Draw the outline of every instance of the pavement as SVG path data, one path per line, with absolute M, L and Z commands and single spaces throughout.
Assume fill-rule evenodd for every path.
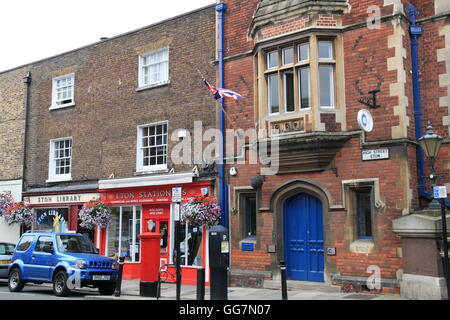
M 399 295 L 391 294 L 352 293 L 345 293 L 341 292 L 339 287 L 324 285 L 318 286 L 314 284 L 310 285 L 298 286 L 288 286 L 288 300 L 407 300 Z M 228 300 L 282 300 L 282 291 L 274 286 L 270 289 L 235 287 L 228 287 Z M 84 296 L 84 300 L 157 300 L 156 298 L 150 297 L 141 297 L 139 293 L 139 279 L 135 280 L 124 280 L 122 283 L 121 297 L 99 295 L 97 290 L 92 289 L 94 294 L 88 294 Z M 176 285 L 171 283 L 163 283 L 161 286 L 161 296 L 158 300 L 176 300 Z M 181 300 L 196 300 L 196 286 L 188 285 L 182 285 L 180 296 Z M 205 287 L 205 300 L 210 300 L 210 287 Z M 82 290 L 92 290 L 83 288 Z

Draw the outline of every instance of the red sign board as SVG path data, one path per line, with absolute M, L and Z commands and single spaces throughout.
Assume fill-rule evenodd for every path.
M 172 186 L 162 186 L 158 187 L 144 187 L 127 190 L 126 189 L 110 190 L 101 194 L 101 197 L 104 202 L 110 205 L 129 204 L 145 204 L 168 203 L 172 203 Z M 196 185 L 190 184 L 188 185 L 183 185 L 181 196 L 183 202 L 191 200 L 194 196 L 201 195 L 201 189 L 206 187 L 203 185 Z

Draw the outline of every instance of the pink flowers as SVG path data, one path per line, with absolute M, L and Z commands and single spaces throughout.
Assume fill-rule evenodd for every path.
M 181 221 L 184 223 L 189 223 L 190 225 L 197 226 L 205 225 L 209 227 L 216 225 L 218 222 L 221 214 L 221 210 L 215 198 L 206 196 L 195 196 L 194 199 L 187 203 L 183 203 L 181 206 L 181 210 L 182 216 Z
M 98 200 L 92 200 L 89 202 L 85 203 L 83 207 L 79 212 L 79 217 L 81 221 L 80 226 L 87 229 L 94 229 L 95 227 L 99 227 L 103 229 L 107 228 L 110 221 L 111 208 L 102 202 Z
M 6 221 L 9 225 L 16 223 L 22 224 L 28 227 L 32 226 L 34 220 L 34 216 L 31 209 L 23 202 L 14 202 L 13 197 L 9 194 L 0 194 L 0 216 L 3 216 Z

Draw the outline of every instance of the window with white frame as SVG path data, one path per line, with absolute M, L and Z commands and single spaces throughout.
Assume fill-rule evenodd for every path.
M 53 79 L 52 84 L 52 102 L 51 109 L 65 107 L 74 105 L 74 80 L 75 78 L 74 73 L 62 76 Z
M 72 149 L 72 137 L 68 138 L 65 138 L 53 140 L 50 141 L 50 148 L 49 171 L 49 180 L 71 180 Z
M 168 124 L 167 121 L 158 123 L 140 126 L 138 127 L 137 160 L 137 171 L 151 171 L 167 169 L 168 133 L 167 128 Z
M 106 255 L 112 257 L 123 257 L 126 262 L 140 262 L 140 236 L 142 227 L 141 222 L 142 209 L 138 206 L 122 206 L 112 208 L 110 225 L 108 225 L 107 234 Z
M 139 56 L 139 87 L 149 86 L 161 84 L 169 82 L 169 48 L 164 48 Z

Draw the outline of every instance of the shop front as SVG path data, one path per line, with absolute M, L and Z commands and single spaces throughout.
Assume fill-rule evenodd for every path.
M 32 227 L 33 230 L 37 231 L 60 232 L 76 232 L 84 234 L 94 241 L 94 232 L 80 227 L 79 223 L 78 214 L 84 203 L 94 200 L 99 199 L 100 195 L 97 191 L 97 185 L 93 186 L 89 186 L 89 189 L 80 190 L 80 188 L 72 189 L 54 189 L 30 190 L 23 193 L 24 200 L 33 210 L 35 217 L 35 221 Z
M 141 267 L 142 259 L 139 235 L 146 232 L 157 232 L 163 235 L 160 241 L 160 261 L 155 261 L 160 265 L 168 264 L 169 271 L 173 271 L 175 260 L 173 248 L 177 247 L 175 241 L 174 221 L 176 208 L 172 200 L 172 187 L 182 187 L 182 202 L 187 202 L 195 196 L 212 193 L 211 181 L 200 181 L 194 182 L 191 175 L 178 174 L 166 176 L 109 180 L 99 181 L 99 188 L 102 201 L 112 208 L 111 218 L 109 226 L 106 230 L 96 229 L 96 244 L 102 254 L 116 259 L 121 257 L 125 259 L 123 280 L 136 279 L 141 278 Z M 198 227 L 181 224 L 179 235 L 183 284 L 196 284 L 197 268 L 207 268 L 207 231 L 205 227 Z

